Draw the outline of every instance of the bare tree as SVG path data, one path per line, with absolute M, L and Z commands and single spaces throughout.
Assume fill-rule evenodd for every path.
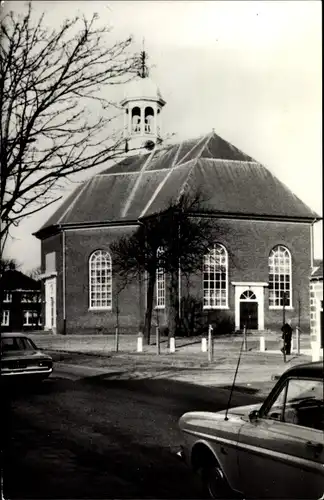
M 221 233 L 215 220 L 203 214 L 202 209 L 204 198 L 199 190 L 195 193 L 182 195 L 176 202 L 171 202 L 166 211 L 140 221 L 141 225 L 131 237 L 123 237 L 111 245 L 113 256 L 114 272 L 130 282 L 142 277 L 145 272 L 147 276 L 147 304 L 144 325 L 144 337 L 146 344 L 150 342 L 151 325 L 157 269 L 163 269 L 167 277 L 167 287 L 170 304 L 169 315 L 169 330 L 171 335 L 175 334 L 179 320 L 178 286 L 179 282 L 179 267 L 183 276 L 196 272 L 202 268 L 203 255 L 207 253 L 215 241 L 215 234 Z
M 115 42 L 109 41 L 110 28 L 98 26 L 98 15 L 94 15 L 91 20 L 78 17 L 65 20 L 57 30 L 46 27 L 44 15 L 35 20 L 30 2 L 27 10 L 22 15 L 12 12 L 2 16 L 0 54 L 0 122 L 1 198 L 1 241 L 4 246 L 10 228 L 23 218 L 40 210 L 58 200 L 62 181 L 79 172 L 102 164 L 117 157 L 125 148 L 121 130 L 113 131 L 112 122 L 121 112 L 109 93 L 114 85 L 125 82 L 138 72 L 138 57 L 130 56 L 131 38 Z
M 14 259 L 10 258 L 5 258 L 1 257 L 0 260 L 0 277 L 4 272 L 8 271 L 19 270 L 19 269 L 21 266 L 21 264 Z

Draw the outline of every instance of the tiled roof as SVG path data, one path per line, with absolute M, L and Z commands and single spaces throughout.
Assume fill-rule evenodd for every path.
M 70 223 L 75 224 L 86 222 L 126 222 L 164 210 L 171 201 L 175 201 L 185 190 L 201 190 L 206 200 L 205 208 L 220 214 L 249 215 L 290 218 L 300 218 L 313 219 L 318 216 L 269 171 L 264 167 L 220 137 L 213 132 L 201 138 L 158 149 L 146 154 L 128 157 L 116 164 L 104 170 L 79 186 L 46 223 L 40 231 L 54 225 Z
M 41 282 L 34 279 L 17 270 L 8 270 L 3 273 L 0 279 L 0 285 L 2 290 L 32 290 L 39 291 L 41 287 Z

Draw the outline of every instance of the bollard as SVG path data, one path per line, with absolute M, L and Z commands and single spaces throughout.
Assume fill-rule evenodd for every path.
M 156 342 L 157 354 L 160 354 L 160 335 L 159 328 L 160 327 L 156 326 Z
M 211 325 L 209 325 L 208 330 L 208 361 L 211 362 L 213 361 L 213 340 L 212 333 L 213 329 Z
M 203 352 L 207 352 L 207 341 L 206 337 L 203 337 L 202 340 L 201 347 L 201 351 Z
M 137 352 L 143 352 L 143 333 L 140 331 L 137 338 Z
M 170 337 L 169 347 L 169 351 L 170 353 L 174 353 L 175 351 L 175 339 L 174 337 Z
M 247 351 L 247 330 L 246 325 L 244 325 L 243 332 L 243 345 L 244 351 Z
M 265 352 L 265 339 L 264 335 L 261 335 L 260 338 L 260 352 Z
M 117 325 L 115 328 L 115 352 L 118 352 L 119 348 L 119 329 Z

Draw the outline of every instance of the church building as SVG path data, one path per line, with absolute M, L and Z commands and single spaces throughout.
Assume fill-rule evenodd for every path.
M 109 246 L 122 236 L 131 235 L 147 217 L 163 212 L 184 193 L 203 192 L 206 200 L 206 213 L 214 218 L 220 230 L 209 253 L 201 256 L 201 272 L 195 275 L 188 286 L 184 279 L 179 282 L 179 303 L 184 295 L 195 297 L 209 321 L 228 320 L 235 330 L 241 330 L 246 324 L 250 330 L 260 331 L 269 330 L 279 332 L 284 318 L 294 326 L 299 324 L 305 333 L 310 331 L 309 280 L 312 268 L 312 245 L 313 223 L 320 218 L 266 168 L 212 131 L 204 136 L 174 144 L 163 145 L 162 122 L 163 109 L 166 103 L 157 87 L 146 72 L 129 83 L 123 101 L 125 139 L 128 151 L 118 163 L 108 167 L 79 185 L 35 235 L 41 242 L 41 260 L 45 307 L 45 329 L 60 333 L 113 333 L 117 315 L 121 331 L 137 334 L 145 308 L 145 288 L 134 282 L 119 293 L 116 288 L 116 278 L 112 272 L 114 256 Z M 157 275 L 154 309 L 161 325 L 168 325 L 167 275 L 160 271 Z

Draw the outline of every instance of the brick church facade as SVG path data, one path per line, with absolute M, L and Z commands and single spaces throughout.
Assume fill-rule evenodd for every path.
M 201 255 L 201 272 L 191 277 L 189 286 L 179 270 L 179 300 L 191 296 L 199 304 L 206 320 L 216 323 L 223 319 L 236 330 L 241 330 L 245 324 L 252 330 L 280 330 L 283 318 L 301 326 L 304 331 L 309 331 L 309 278 L 311 273 L 313 224 L 319 217 L 262 165 L 213 132 L 199 138 L 176 144 L 164 146 L 161 139 L 161 113 L 165 103 L 158 89 L 148 76 L 132 81 L 122 103 L 125 119 L 125 136 L 130 151 L 120 162 L 105 169 L 79 186 L 35 235 L 41 242 L 42 268 L 45 298 L 45 328 L 60 333 L 102 333 L 115 331 L 117 310 L 121 331 L 137 333 L 145 311 L 145 286 L 135 282 L 118 294 L 116 290 L 117 280 L 112 271 L 113 255 L 109 246 L 120 237 L 132 234 L 147 217 L 162 212 L 183 193 L 203 192 L 206 201 L 200 216 L 212 217 L 217 227 L 214 246 L 208 255 Z M 168 325 L 168 299 L 166 282 L 168 276 L 158 273 L 155 294 L 155 313 L 160 325 Z

